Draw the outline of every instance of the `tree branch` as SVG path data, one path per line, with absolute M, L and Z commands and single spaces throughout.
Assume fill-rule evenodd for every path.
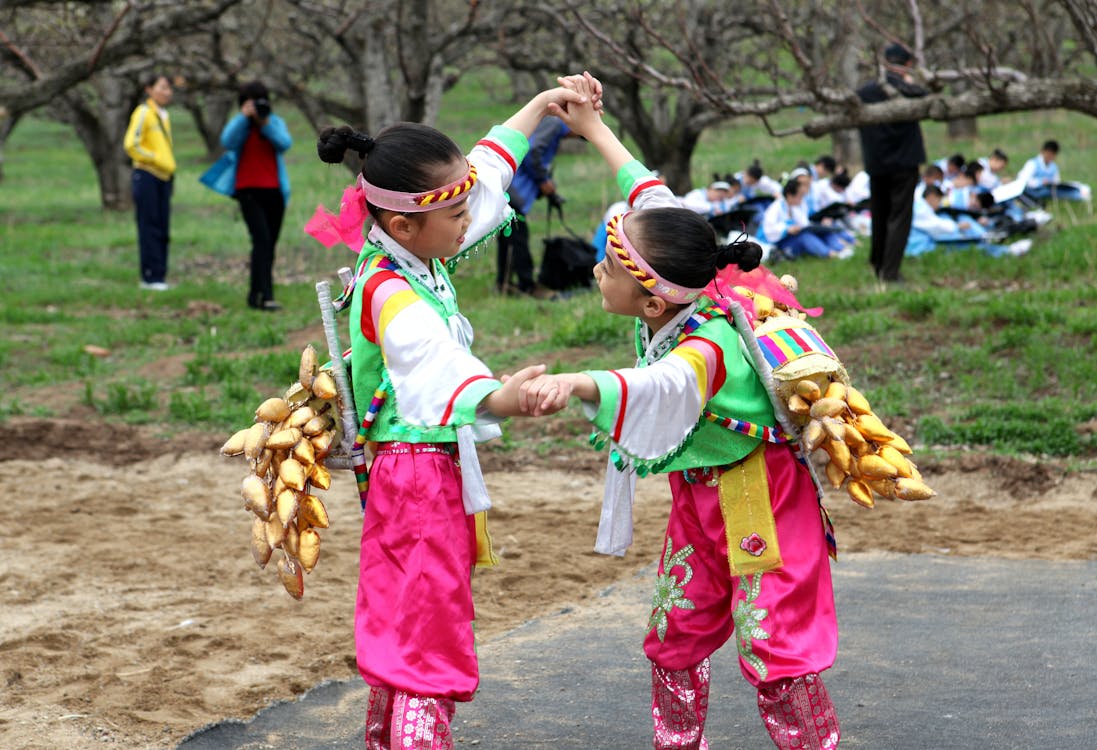
M 95 71 L 123 61 L 129 56 L 141 53 L 150 43 L 169 36 L 176 36 L 182 31 L 217 18 L 242 0 L 216 0 L 202 5 L 190 3 L 166 12 L 158 13 L 137 28 L 132 26 L 102 48 L 92 60 L 94 67 L 85 59 L 76 59 L 63 63 L 32 83 L 0 85 L 0 106 L 6 106 L 13 115 L 20 115 L 49 103 L 70 88 L 90 77 Z

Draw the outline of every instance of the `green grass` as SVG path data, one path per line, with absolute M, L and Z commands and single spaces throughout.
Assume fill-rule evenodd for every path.
M 233 202 L 202 187 L 196 179 L 207 164 L 192 123 L 181 112 L 175 119 L 178 169 L 173 206 L 169 293 L 139 291 L 133 216 L 101 211 L 92 164 L 63 125 L 31 118 L 21 123 L 7 144 L 0 200 L 0 348 L 0 415 L 60 416 L 49 394 L 66 388 L 106 419 L 227 431 L 243 425 L 262 397 L 282 391 L 294 377 L 298 353 L 307 339 L 324 351 L 313 285 L 354 260 L 346 248 L 326 250 L 303 234 L 302 227 L 319 201 L 333 208 L 350 178 L 348 171 L 319 163 L 303 118 L 284 111 L 297 142 L 286 158 L 294 191 L 277 251 L 276 282 L 285 311 L 269 316 L 245 308 L 249 238 Z M 782 263 L 773 270 L 798 276 L 803 303 L 826 308 L 816 325 L 843 359 L 855 382 L 888 422 L 898 421 L 935 452 L 977 449 L 1068 456 L 1078 466 L 1097 461 L 1097 438 L 1080 427 L 1097 418 L 1097 292 L 1097 222 L 1077 206 L 1057 206 L 1053 231 L 1042 232 L 1029 255 L 993 260 L 976 252 L 939 252 L 904 262 L 905 288 L 880 291 L 870 280 L 863 244 L 852 261 Z M 458 295 L 477 332 L 475 350 L 495 370 L 506 372 L 534 361 L 556 370 L 629 365 L 632 322 L 603 313 L 596 292 L 554 302 L 494 296 L 494 250 L 457 270 Z M 1060 111 L 982 118 L 976 140 L 948 141 L 942 124 L 923 126 L 932 157 L 958 152 L 974 157 L 1001 146 L 1011 155 L 1013 172 L 1050 136 L 1061 141 L 1064 177 L 1097 183 L 1097 135 L 1089 118 Z M 754 122 L 727 123 L 704 135 L 694 161 L 695 177 L 740 169 L 757 156 L 772 174 L 829 151 L 829 142 L 797 137 L 773 139 Z M 617 194 L 603 163 L 581 143 L 557 156 L 556 173 L 571 228 L 589 235 Z M 518 105 L 490 98 L 480 80 L 467 75 L 448 95 L 439 126 L 466 147 Z M 568 411 L 569 426 L 547 437 L 536 430 L 512 429 L 503 446 L 523 445 L 545 453 L 558 443 L 579 444 L 583 431 L 575 409 Z M 530 219 L 535 258 L 545 234 L 561 232 L 539 203 Z M 106 358 L 88 354 L 87 344 L 109 349 Z

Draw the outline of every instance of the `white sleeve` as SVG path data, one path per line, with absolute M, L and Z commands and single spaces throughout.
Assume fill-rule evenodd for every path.
M 382 353 L 401 415 L 411 423 L 426 426 L 434 426 L 452 423 L 456 401 L 471 381 L 492 377 L 490 369 L 452 338 L 445 322 L 431 306 L 420 298 L 399 310 L 383 329 L 381 341 Z
M 647 367 L 589 373 L 599 386 L 600 402 L 596 405 L 583 402 L 585 411 L 598 427 L 604 429 L 627 454 L 645 460 L 661 458 L 677 448 L 692 432 L 710 395 L 701 391 L 705 386 L 699 384 L 697 372 L 685 359 L 677 356 L 669 356 Z
M 1015 179 L 1021 181 L 1027 187 L 1039 187 L 1038 182 L 1031 184 L 1030 183 L 1036 168 L 1035 161 L 1034 159 L 1029 159 L 1024 165 Z
M 783 209 L 785 204 L 780 200 L 774 200 L 764 211 L 761 227 L 764 239 L 772 243 L 778 242 L 785 237 L 788 231 L 788 221 Z
M 513 176 L 513 172 L 507 162 L 498 154 L 487 147 L 478 145 L 474 147 L 468 156 L 469 161 L 477 167 L 477 184 L 473 189 L 468 203 L 471 216 L 471 224 L 466 232 L 462 250 L 479 241 L 506 221 L 512 212 L 506 197 L 506 190 Z

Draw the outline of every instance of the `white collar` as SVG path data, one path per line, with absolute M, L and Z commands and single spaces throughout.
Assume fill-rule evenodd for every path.
M 402 269 L 411 274 L 421 283 L 436 294 L 440 299 L 453 296 L 453 292 L 446 280 L 444 275 L 437 275 L 433 273 L 432 265 L 410 252 L 384 231 L 378 224 L 374 223 L 368 233 L 368 239 L 376 244 L 380 244 Z
M 677 337 L 685 323 L 698 308 L 698 302 L 694 301 L 685 307 L 656 332 L 652 335 L 646 325 L 642 329 L 642 341 L 644 348 L 643 362 L 651 364 L 659 360 L 677 344 Z

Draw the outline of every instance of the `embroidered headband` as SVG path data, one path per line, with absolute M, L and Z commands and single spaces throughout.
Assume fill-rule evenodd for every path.
M 359 252 L 364 245 L 363 228 L 367 218 L 366 201 L 380 208 L 403 213 L 424 212 L 452 205 L 467 195 L 478 180 L 475 165 L 470 164 L 466 176 L 455 182 L 425 193 L 410 193 L 383 189 L 368 183 L 360 173 L 357 183 L 346 188 L 343 194 L 338 215 L 332 213 L 319 204 L 306 224 L 305 232 L 329 248 L 342 241 L 355 252 Z
M 452 205 L 465 196 L 477 182 L 477 173 L 474 165 L 470 164 L 466 176 L 454 182 L 426 193 L 412 193 L 390 190 L 378 187 L 366 181 L 363 175 L 359 174 L 357 184 L 364 193 L 366 200 L 379 208 L 404 213 L 424 212 Z
M 657 296 L 669 302 L 678 303 L 687 303 L 693 301 L 702 294 L 703 288 L 688 288 L 673 283 L 659 276 L 637 251 L 628 239 L 623 229 L 623 219 L 633 212 L 627 212 L 613 217 L 607 226 L 607 251 L 610 251 L 625 270 L 632 274 L 639 284 Z

